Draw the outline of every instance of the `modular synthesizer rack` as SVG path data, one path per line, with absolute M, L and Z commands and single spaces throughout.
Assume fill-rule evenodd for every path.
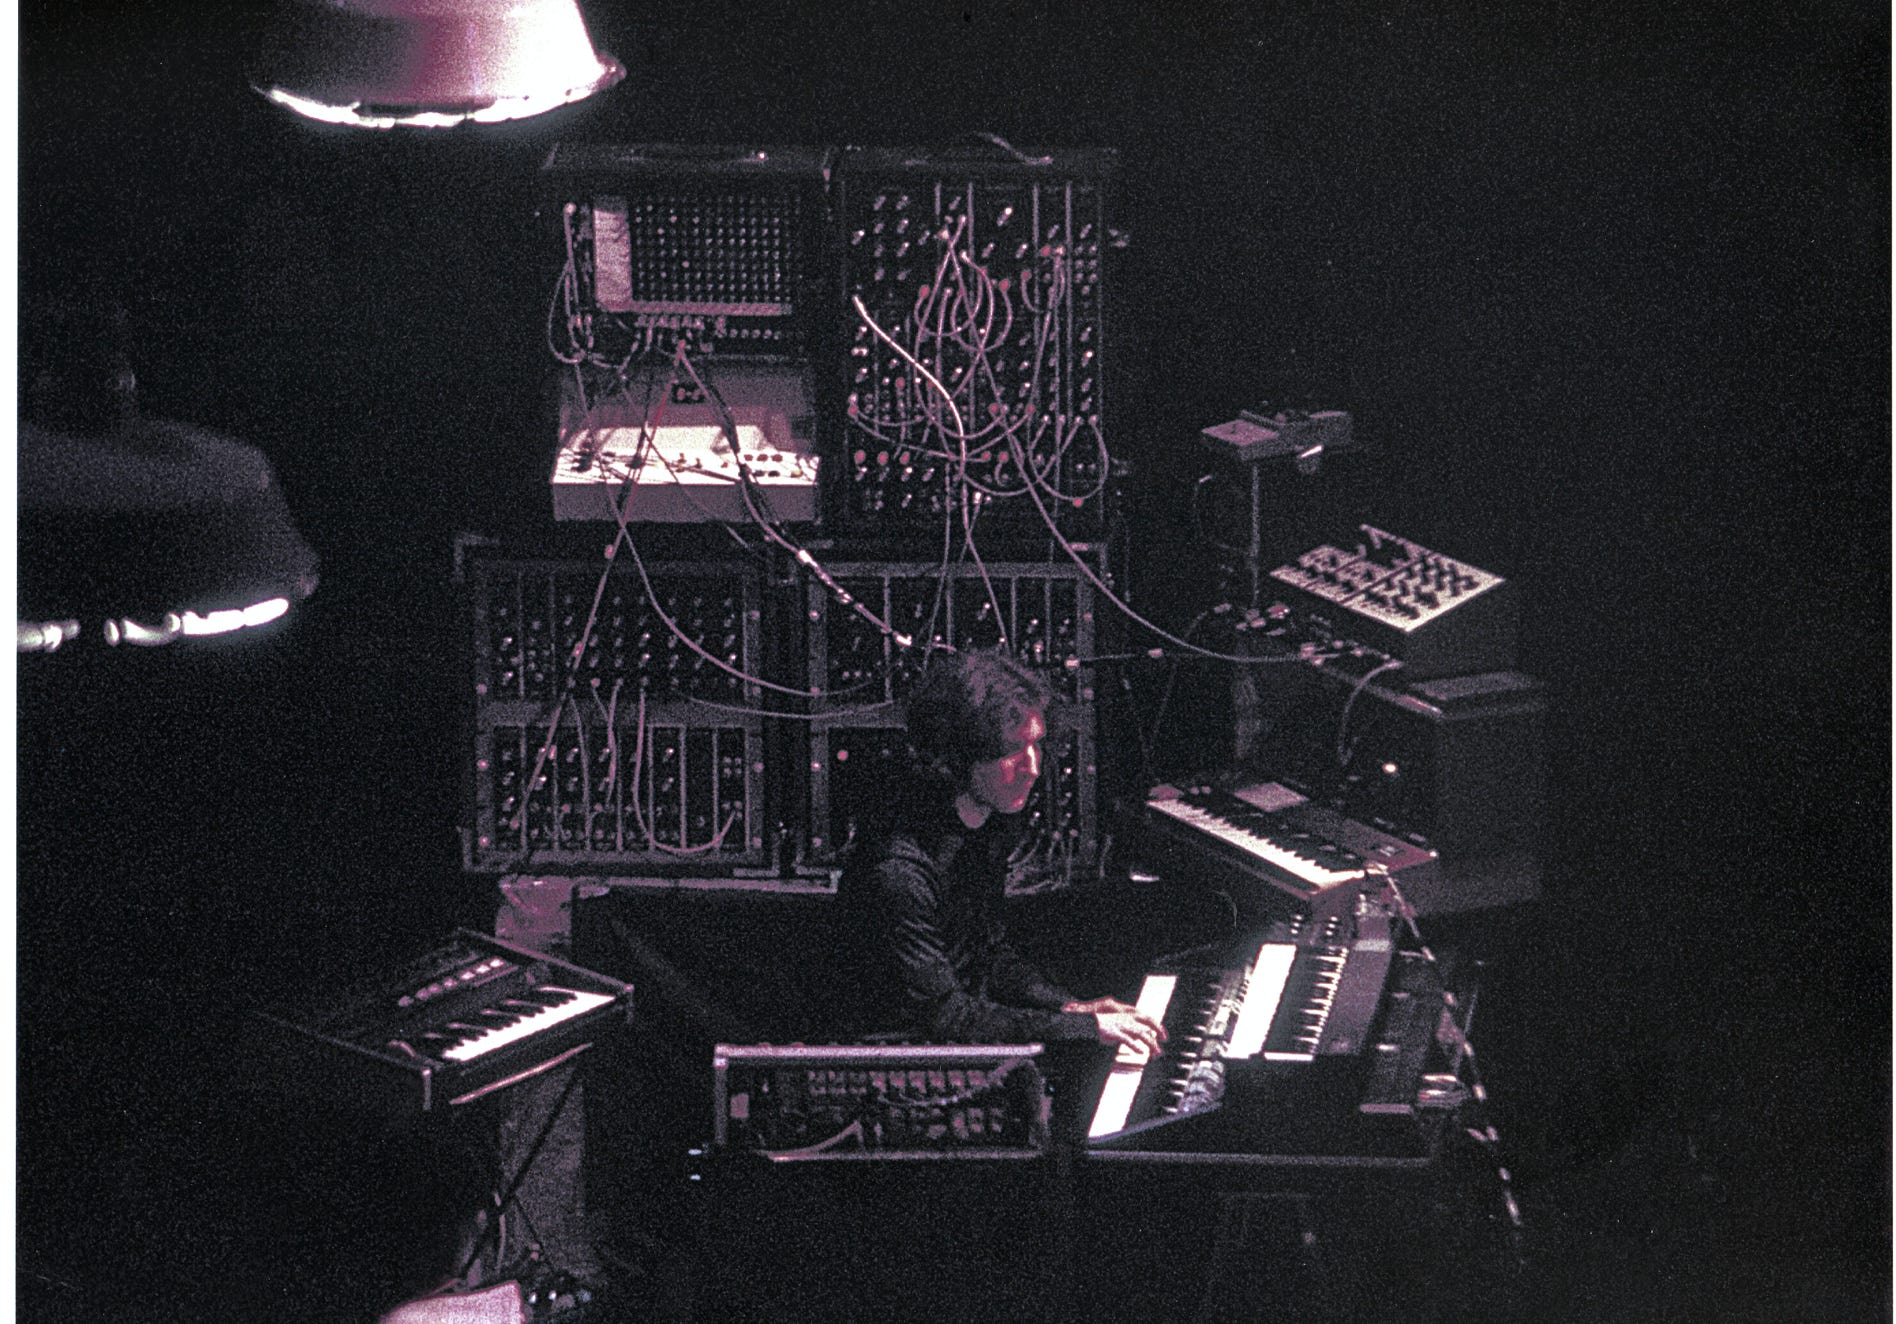
M 761 586 L 755 568 L 741 564 L 665 563 L 644 567 L 475 555 L 463 567 L 470 594 L 475 705 L 472 811 L 465 854 L 469 869 L 563 868 L 574 871 L 759 866 L 765 861 L 764 732 L 755 677 L 761 667 Z
M 1024 869 L 1065 871 L 1091 862 L 1097 851 L 1097 753 L 1094 717 L 1095 589 L 1075 565 L 1006 562 L 949 567 L 913 562 L 858 562 L 829 567 L 838 587 L 892 629 L 885 633 L 813 580 L 807 584 L 808 672 L 825 697 L 814 704 L 809 731 L 809 862 L 832 863 L 849 842 L 858 811 L 885 788 L 902 743 L 900 707 L 926 663 L 931 641 L 960 649 L 1003 644 L 1046 676 L 1054 692 L 1039 781 L 1029 802 Z
M 1095 541 L 1106 532 L 1114 470 L 1103 382 L 1106 197 L 1118 159 L 1100 148 L 1033 156 L 998 143 L 978 151 L 561 143 L 547 157 L 538 183 L 557 264 L 547 323 L 548 345 L 576 398 L 578 427 L 563 417 L 559 444 L 585 461 L 597 412 L 617 409 L 626 438 L 668 422 L 661 409 L 702 406 L 704 372 L 732 359 L 792 364 L 808 371 L 812 388 L 791 414 L 810 419 L 797 448 L 821 468 L 820 516 L 830 537 L 874 540 L 886 551 L 945 529 L 1025 548 L 1060 536 Z M 700 426 L 769 402 L 748 396 L 735 378 Z M 632 519 L 698 518 L 681 506 L 633 506 Z M 609 519 L 608 502 L 563 506 L 561 518 Z M 741 521 L 748 513 L 725 507 L 701 518 Z
M 838 561 L 817 572 L 783 563 L 685 558 L 675 543 L 670 559 L 646 563 L 626 547 L 607 560 L 527 556 L 489 545 L 464 549 L 462 569 L 470 627 L 473 747 L 463 862 L 474 871 L 661 876 L 824 877 L 838 867 L 860 810 L 885 791 L 903 742 L 902 704 L 934 649 L 1005 645 L 1045 676 L 1053 691 L 1040 778 L 1026 812 L 1019 877 L 1065 875 L 1097 859 L 1099 829 L 1097 736 L 1094 717 L 1095 587 L 1083 571 L 1069 563 Z
M 561 270 L 554 345 L 565 361 L 586 360 L 608 370 L 643 354 L 665 355 L 682 339 L 705 355 L 734 354 L 778 359 L 803 357 L 836 311 L 826 306 L 820 254 L 826 242 L 824 194 L 833 153 L 827 149 L 561 142 L 551 150 L 540 172 L 541 212 L 556 228 Z
M 954 154 L 880 149 L 847 149 L 838 160 L 836 194 L 846 335 L 845 440 L 832 466 L 830 520 L 838 534 L 901 535 L 960 517 L 963 502 L 998 531 L 1044 537 L 1050 520 L 1071 536 L 1096 536 L 1102 526 L 1111 472 L 1100 369 L 1104 338 L 1102 255 L 1107 246 L 1103 194 L 1116 166 L 1115 154 L 1094 149 L 1051 156 Z

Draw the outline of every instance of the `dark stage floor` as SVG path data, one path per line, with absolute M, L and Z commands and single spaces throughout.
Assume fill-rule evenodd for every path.
M 1878 1118 L 1887 1063 L 1878 1044 L 1840 1052 L 1820 1006 L 1847 972 L 1828 970 L 1790 933 L 1747 934 L 1709 896 L 1643 905 L 1633 898 L 1671 886 L 1663 862 L 1573 857 L 1551 874 L 1544 900 L 1504 912 L 1423 919 L 1435 944 L 1485 961 L 1475 1039 L 1524 1226 L 1517 1263 L 1506 1254 L 1492 1174 L 1479 1162 L 1447 1214 L 1393 1179 L 1330 1206 L 1255 1205 L 1240 1291 L 1272 1296 L 1255 1314 L 1196 1314 L 1220 1220 L 1208 1181 L 1203 1200 L 1137 1198 L 1005 1172 L 995 1188 L 943 1190 L 929 1173 L 898 1189 L 758 1191 L 691 1183 L 682 1156 L 644 1166 L 647 1127 L 669 1138 L 690 1126 L 653 1094 L 629 1096 L 603 1056 L 586 1097 L 587 1123 L 555 1126 L 525 1196 L 552 1267 L 576 1272 L 594 1299 L 586 1319 L 742 1319 L 764 1280 L 816 1296 L 764 1318 L 849 1317 L 818 1283 L 861 1273 L 872 1319 L 919 1312 L 878 1308 L 874 1291 L 926 1282 L 940 1318 L 1109 1318 L 1130 1302 L 1138 1318 L 1846 1321 L 1888 1318 L 1888 1151 Z M 55 1051 L 38 1051 L 21 1083 L 20 1319 L 334 1318 L 349 1284 L 383 1287 L 441 1211 L 466 1198 L 475 1169 L 425 1133 L 379 1133 L 259 1104 L 233 1088 L 230 994 L 314 977 L 341 950 L 278 944 L 275 965 L 227 947 L 207 916 L 155 915 L 180 941 L 127 967 L 123 986 L 57 1012 L 30 995 L 26 1029 L 85 1023 Z M 887 1243 L 896 1227 L 936 1228 L 951 1208 L 992 1237 L 977 1247 L 942 1245 L 908 1265 Z M 664 1059 L 634 1070 L 641 1089 L 658 1091 L 650 1071 L 691 1072 L 660 1025 L 630 1032 L 631 1051 Z M 324 867 L 307 842 L 288 844 L 272 883 L 321 875 Z M 1684 960 L 1678 934 L 1719 934 L 1720 961 Z M 1074 1241 L 1059 1243 L 1045 1202 L 1070 1196 Z M 1092 949 L 1092 968 L 1130 959 L 1140 940 L 1126 932 L 1124 950 Z M 29 989 L 61 976 L 59 961 L 28 960 Z M 1113 1275 L 1162 1247 L 1168 1251 L 1131 1285 Z M 98 941 L 138 952 L 140 939 L 99 924 Z M 1059 958 L 1051 932 L 1027 928 L 1022 940 Z M 533 1102 L 517 1090 L 493 1116 Z M 702 1094 L 703 1078 L 678 1087 L 679 1100 Z M 831 1279 L 798 1277 L 819 1262 Z

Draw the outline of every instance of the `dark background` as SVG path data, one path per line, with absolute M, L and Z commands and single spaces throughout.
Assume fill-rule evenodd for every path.
M 269 454 L 325 571 L 318 596 L 272 638 L 147 653 L 22 657 L 19 669 L 19 1266 L 38 1315 L 122 1287 L 129 1264 L 182 1281 L 228 1257 L 149 1137 L 209 1130 L 234 1008 L 492 911 L 484 883 L 461 876 L 456 831 L 466 731 L 450 565 L 456 531 L 514 535 L 543 519 L 544 237 L 532 219 L 533 168 L 557 140 L 953 145 L 992 131 L 1023 147 L 1114 146 L 1123 158 L 1113 217 L 1133 241 L 1108 278 L 1116 448 L 1134 464 L 1129 582 L 1138 602 L 1175 628 L 1213 597 L 1219 555 L 1184 532 L 1182 494 L 1203 467 L 1196 431 L 1263 400 L 1297 397 L 1350 410 L 1376 455 L 1321 476 L 1311 508 L 1373 521 L 1525 585 L 1520 667 L 1549 682 L 1553 811 L 1545 901 L 1527 912 L 1486 998 L 1488 1071 L 1530 1209 L 1566 1249 L 1547 1279 L 1548 1304 L 1600 1318 L 1854 1317 L 1887 1300 L 1889 1025 L 1889 27 L 1883 10 L 1833 2 L 1777 19 L 1701 4 L 1634 21 L 1601 4 L 1480 18 L 1447 5 L 591 3 L 594 39 L 631 68 L 611 96 L 525 124 L 435 138 L 328 132 L 273 112 L 242 80 L 252 9 L 32 4 L 21 14 L 19 233 L 21 301 L 100 280 L 128 307 L 145 407 L 248 439 Z

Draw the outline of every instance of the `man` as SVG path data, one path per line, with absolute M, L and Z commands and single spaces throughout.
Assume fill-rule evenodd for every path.
M 1078 1000 L 1048 981 L 1007 944 L 1001 914 L 1007 861 L 1020 835 L 1021 814 L 1039 776 L 1050 691 L 1040 677 L 1001 651 L 972 651 L 940 655 L 907 704 L 908 766 L 886 802 L 865 815 L 838 887 L 840 997 L 849 1007 L 852 1034 L 893 1031 L 931 1042 L 1095 1043 L 1152 1053 L 1166 1037 L 1161 1024 L 1114 997 Z

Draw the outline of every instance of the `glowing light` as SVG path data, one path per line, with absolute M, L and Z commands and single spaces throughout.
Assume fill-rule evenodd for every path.
M 158 626 L 148 626 L 128 618 L 106 621 L 103 627 L 104 636 L 108 644 L 115 646 L 121 642 L 140 647 L 152 647 L 169 643 L 180 637 L 183 631 L 181 618 L 175 613 L 167 613 Z
M 334 105 L 297 95 L 279 87 L 261 89 L 265 97 L 306 118 L 320 122 L 370 129 L 418 128 L 427 129 L 450 128 L 462 123 L 491 123 L 530 118 L 583 99 L 623 76 L 617 69 L 612 75 L 592 84 L 551 93 L 501 99 L 483 106 L 453 109 L 429 108 L 402 110 L 356 102 Z
M 246 608 L 218 610 L 202 616 L 195 612 L 187 611 L 180 618 L 182 635 L 197 637 L 228 633 L 239 629 L 259 626 L 284 615 L 291 605 L 286 598 L 279 597 L 266 600 Z
M 442 129 L 466 122 L 488 123 L 529 118 L 601 92 L 624 78 L 624 66 L 593 47 L 576 0 L 279 0 L 251 78 L 253 88 L 275 103 L 315 121 L 371 129 Z
M 214 636 L 263 625 L 286 614 L 290 606 L 288 597 L 273 597 L 244 608 L 222 609 L 203 614 L 192 611 L 167 613 L 159 624 L 150 625 L 128 618 L 109 619 L 103 624 L 102 633 L 107 644 L 115 646 L 121 643 L 144 648 L 171 643 L 181 638 Z M 70 638 L 78 632 L 77 622 L 71 622 L 63 637 Z M 27 626 L 21 625 L 22 649 L 26 648 Z
M 80 631 L 79 622 L 72 620 L 54 622 L 17 622 L 17 652 L 53 652 L 65 641 L 77 637 Z

